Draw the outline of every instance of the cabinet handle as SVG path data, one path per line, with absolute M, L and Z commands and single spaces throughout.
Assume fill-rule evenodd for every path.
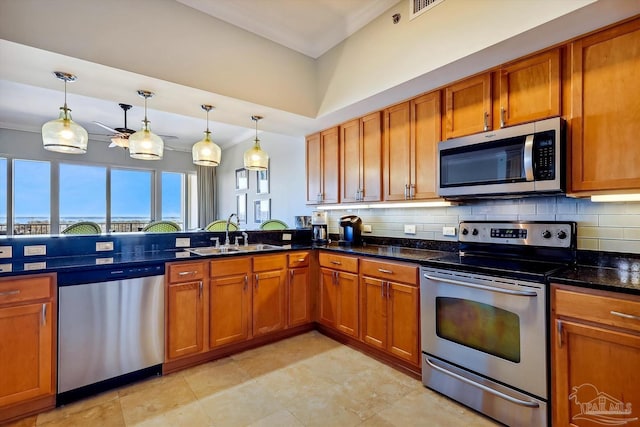
M 610 314 L 620 317 L 628 319 L 636 320 L 640 320 L 640 316 L 633 315 L 616 311 L 610 311 Z
M 557 340 L 558 348 L 562 348 L 563 344 L 563 336 L 562 338 L 563 331 L 562 322 L 561 320 L 557 320 L 556 322 L 557 336 Z
M 378 271 L 382 273 L 391 274 L 393 274 L 393 272 L 394 271 L 390 270 L 379 268 Z
M 20 293 L 20 290 L 12 290 L 8 291 L 0 292 L 0 296 L 5 296 L 16 295 Z
M 410 189 L 409 196 L 412 201 L 415 197 L 415 184 L 411 184 L 410 187 Z
M 337 261 L 331 260 L 330 263 L 336 265 L 341 265 L 343 264 L 339 261 Z
M 42 305 L 42 309 L 41 313 L 42 315 L 41 322 L 42 326 L 45 326 L 46 324 L 46 309 L 47 305 L 43 303 Z
M 384 290 L 385 282 L 383 282 L 385 281 L 381 282 L 381 287 L 380 285 L 381 291 L 381 298 L 384 298 Z
M 505 116 L 506 112 L 504 108 L 505 107 L 501 107 L 500 112 L 500 126 L 502 129 L 505 125 Z
M 201 280 L 199 283 L 199 298 L 202 299 L 203 293 L 203 283 Z
M 391 298 L 390 286 L 390 282 L 387 281 L 386 284 L 387 287 L 386 292 L 387 298 Z
M 186 272 L 179 272 L 178 275 L 181 276 L 193 275 L 197 274 L 197 271 L 188 271 Z
M 300 258 L 296 261 L 301 263 L 305 261 L 305 258 Z
M 246 291 L 248 286 L 248 275 L 245 275 L 244 280 L 244 291 Z
M 339 285 L 339 272 L 335 271 L 337 272 L 334 272 L 335 276 L 334 277 L 334 283 L 336 286 Z
M 255 288 L 257 291 L 259 284 L 259 276 L 256 272 L 255 277 Z
M 484 131 L 488 131 L 489 130 L 488 119 L 489 114 L 486 111 L 484 114 Z
M 406 201 L 409 197 L 409 185 L 407 184 L 405 184 L 404 193 L 404 198 Z

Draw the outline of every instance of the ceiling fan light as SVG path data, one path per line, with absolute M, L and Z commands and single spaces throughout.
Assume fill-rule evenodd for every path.
M 110 147 L 116 146 L 119 147 L 126 149 L 129 147 L 129 142 L 128 138 L 125 138 L 120 136 L 116 136 L 111 138 L 111 143 Z
M 192 150 L 193 163 L 197 165 L 206 166 L 219 166 L 221 159 L 221 150 L 219 146 L 212 141 L 210 136 L 211 132 L 209 131 L 204 131 L 205 137 L 193 145 Z
M 87 131 L 81 126 L 73 121 L 70 114 L 71 110 L 67 107 L 66 96 L 66 88 L 67 82 L 73 82 L 78 78 L 74 75 L 58 71 L 52 73 L 60 80 L 64 81 L 64 105 L 60 109 L 60 113 L 58 119 L 52 120 L 46 123 L 42 126 L 42 132 L 43 146 L 45 150 L 69 154 L 83 154 L 87 152 L 88 135 Z
M 244 168 L 251 171 L 266 171 L 268 168 L 269 156 L 265 151 L 261 149 L 258 137 L 258 121 L 264 117 L 258 116 L 253 116 L 251 117 L 256 123 L 256 135 L 253 147 L 252 147 L 244 152 Z

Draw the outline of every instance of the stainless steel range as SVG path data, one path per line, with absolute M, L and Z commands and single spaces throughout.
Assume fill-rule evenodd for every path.
M 461 222 L 459 237 L 460 253 L 430 260 L 421 269 L 421 338 L 423 357 L 423 384 L 505 424 L 512 426 L 545 426 L 549 424 L 548 327 L 548 300 L 547 279 L 548 275 L 575 262 L 576 224 L 571 222 Z

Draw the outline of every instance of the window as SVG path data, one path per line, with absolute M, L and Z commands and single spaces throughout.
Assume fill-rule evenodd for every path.
M 185 199 L 184 195 L 185 185 L 184 174 L 180 173 L 162 172 L 161 209 L 162 220 L 168 220 L 179 224 L 182 230 L 186 229 L 185 219 L 184 215 Z
M 7 234 L 7 158 L 0 158 L 0 234 Z
M 188 185 L 187 184 L 188 199 L 188 208 L 189 222 L 187 227 L 194 228 L 198 227 L 198 193 L 197 176 L 194 172 L 187 175 Z
M 78 221 L 92 221 L 100 224 L 102 229 L 106 231 L 106 188 L 107 176 L 105 167 L 65 164 L 60 164 L 59 175 L 59 196 L 60 232 L 68 226 Z
M 152 205 L 151 201 L 152 189 L 152 172 L 148 171 L 113 169 L 111 173 L 111 230 L 118 232 L 138 231 L 151 221 Z
M 50 162 L 23 160 L 14 160 L 13 182 L 14 214 L 14 227 L 13 234 L 50 234 L 50 215 L 51 205 L 50 182 Z

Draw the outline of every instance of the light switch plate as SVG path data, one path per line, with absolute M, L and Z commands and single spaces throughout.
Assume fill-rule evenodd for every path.
M 12 270 L 12 265 L 11 263 L 7 263 L 5 264 L 0 264 L 0 272 L 11 272 Z
M 114 248 L 113 242 L 111 241 L 107 241 L 109 242 L 96 242 L 96 251 L 112 251 Z
M 442 230 L 443 237 L 444 236 L 455 237 L 456 235 L 456 227 L 450 226 L 444 226 Z
M 0 246 L 0 258 L 12 258 L 12 246 Z
M 190 247 L 190 238 L 176 238 L 176 246 L 177 248 L 184 247 Z
M 31 245 L 29 246 L 25 246 L 24 249 L 24 256 L 29 256 L 46 255 L 46 245 Z
M 282 238 L 283 241 L 291 241 L 292 235 L 289 233 L 283 233 Z
M 410 224 L 405 224 L 404 227 L 404 233 L 406 234 L 410 234 L 415 235 L 416 233 L 416 226 L 415 224 L 409 225 Z
M 372 226 L 369 224 L 364 224 L 363 227 L 363 232 L 367 233 L 371 233 L 372 231 Z
M 37 270 L 46 269 L 46 262 L 34 262 L 30 263 L 24 263 L 24 270 Z

